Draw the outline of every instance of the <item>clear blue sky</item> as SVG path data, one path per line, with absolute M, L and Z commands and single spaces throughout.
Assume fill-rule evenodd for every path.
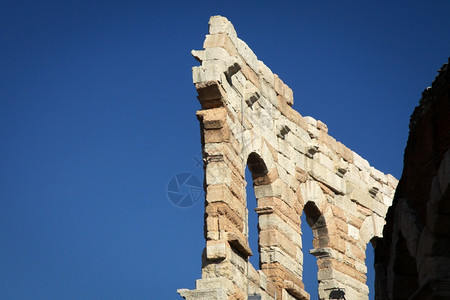
M 166 190 L 169 180 L 180 172 L 189 172 L 202 179 L 202 168 L 197 166 L 195 159 L 200 157 L 200 134 L 195 112 L 200 108 L 191 79 L 191 67 L 198 64 L 190 55 L 191 49 L 201 49 L 210 16 L 220 14 L 232 21 L 240 38 L 247 42 L 261 60 L 283 79 L 294 91 L 296 111 L 327 123 L 331 135 L 368 160 L 376 168 L 400 178 L 410 115 L 420 99 L 421 92 L 429 85 L 450 54 L 450 1 L 222 1 L 1 1 L 0 9 L 0 299 L 178 299 L 176 288 L 194 288 L 195 279 L 200 278 L 201 253 L 204 245 L 202 201 L 189 208 L 179 209 L 168 201 Z

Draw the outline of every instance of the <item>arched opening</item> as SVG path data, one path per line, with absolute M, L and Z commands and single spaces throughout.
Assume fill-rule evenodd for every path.
M 245 171 L 246 190 L 248 217 L 247 227 L 248 241 L 253 254 L 249 259 L 254 268 L 257 270 L 261 268 L 259 234 L 260 230 L 259 226 L 258 215 L 255 210 L 259 206 L 255 194 L 254 187 L 256 184 L 260 184 L 267 181 L 265 177 L 268 173 L 266 165 L 260 156 L 256 153 L 252 151 L 247 160 L 247 167 Z
M 254 209 L 257 207 L 257 201 L 256 199 L 253 185 L 252 174 L 248 166 L 245 171 L 245 179 L 247 183 L 246 188 L 246 195 L 248 215 L 248 240 L 250 248 L 253 254 L 249 259 L 254 268 L 258 270 L 260 267 L 260 259 L 259 239 L 258 216 Z
M 318 267 L 325 260 L 329 258 L 328 253 L 324 252 L 322 248 L 327 247 L 329 242 L 328 231 L 324 217 L 314 202 L 308 201 L 304 207 L 304 212 L 302 216 L 303 251 L 304 255 L 303 276 L 303 280 L 310 294 L 310 299 L 319 299 L 319 285 L 320 281 Z
M 407 248 L 406 241 L 402 234 L 399 231 L 398 238 L 395 248 L 395 253 L 393 259 L 394 260 L 393 269 L 394 276 L 392 280 L 393 284 L 392 289 L 393 295 L 393 299 L 409 299 L 419 287 L 418 282 L 418 276 L 415 258 L 411 256 Z
M 312 230 L 307 223 L 306 219 L 306 215 L 304 212 L 301 217 L 302 246 L 303 254 L 303 282 L 305 285 L 305 289 L 310 295 L 310 299 L 318 299 L 318 285 L 317 272 L 318 274 L 317 259 L 309 252 L 313 249 L 313 238 L 314 238 Z
M 329 241 L 328 232 L 326 225 L 325 219 L 323 215 L 318 208 L 313 202 L 310 201 L 305 204 L 304 208 L 304 212 L 306 216 L 306 220 L 313 232 L 314 239 L 313 242 L 314 249 L 322 248 L 327 246 Z
M 375 265 L 374 267 L 375 258 L 374 245 L 376 242 L 376 238 L 374 238 L 367 244 L 365 254 L 365 264 L 367 268 L 366 274 L 367 278 L 366 283 L 369 289 L 369 299 L 371 300 L 375 299 Z

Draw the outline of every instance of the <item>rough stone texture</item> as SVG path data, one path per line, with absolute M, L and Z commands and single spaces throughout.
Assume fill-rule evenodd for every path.
M 189 300 L 200 299 L 247 299 L 249 295 L 258 294 L 264 299 L 310 299 L 302 281 L 304 253 L 301 240 L 300 217 L 304 212 L 314 235 L 312 254 L 317 258 L 320 299 L 328 299 L 331 287 L 345 288 L 347 299 L 367 299 L 365 252 L 367 243 L 375 237 L 381 237 L 385 214 L 392 200 L 397 183 L 396 179 L 375 169 L 365 160 L 329 135 L 326 124 L 311 117 L 303 117 L 293 109 L 293 91 L 267 67 L 237 35 L 231 23 L 225 17 L 213 16 L 209 23 L 209 32 L 204 43 L 204 50 L 191 52 L 201 65 L 193 68 L 193 79 L 202 109 L 196 113 L 200 123 L 205 174 L 205 230 L 206 246 L 203 254 L 202 279 L 198 279 L 195 290 L 179 290 L 180 295 Z M 252 253 L 248 244 L 248 218 L 245 173 L 246 165 L 251 172 L 257 201 L 256 211 L 259 217 L 259 247 L 260 259 L 258 272 L 247 260 Z
M 384 238 L 378 241 L 376 252 L 376 289 L 377 299 L 450 299 L 450 149 L 450 71 L 446 63 L 430 87 L 423 92 L 421 101 L 411 116 L 409 136 L 404 156 L 404 168 L 392 206 L 388 212 L 384 229 Z

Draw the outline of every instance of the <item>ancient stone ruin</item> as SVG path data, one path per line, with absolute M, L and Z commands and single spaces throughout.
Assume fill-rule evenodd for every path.
M 321 121 L 302 116 L 293 109 L 293 91 L 267 67 L 237 35 L 231 23 L 225 17 L 215 16 L 210 19 L 209 30 L 203 45 L 204 50 L 191 52 L 201 65 L 193 68 L 193 79 L 202 109 L 196 113 L 200 122 L 205 175 L 204 182 L 206 195 L 204 229 L 206 244 L 202 257 L 202 278 L 197 280 L 195 290 L 180 289 L 179 294 L 187 300 L 208 299 L 310 299 L 303 283 L 303 255 L 310 255 L 302 250 L 301 215 L 305 214 L 314 236 L 312 254 L 317 258 L 320 299 L 329 299 L 330 294 L 340 294 L 335 288 L 345 289 L 345 299 L 367 299 L 365 252 L 368 243 L 381 236 L 387 211 L 392 202 L 397 181 L 392 175 L 386 175 L 372 167 L 367 161 L 328 134 L 327 126 Z M 248 239 L 248 213 L 246 199 L 246 184 L 253 184 L 257 203 L 259 234 L 259 249 L 250 249 Z M 260 266 L 254 266 L 248 261 L 253 251 L 260 251 Z M 250 170 L 253 182 L 245 182 L 245 167 Z
M 410 131 L 404 157 L 404 169 L 396 192 L 394 201 L 387 215 L 383 239 L 378 242 L 375 252 L 376 282 L 376 291 L 377 299 L 412 299 L 416 300 L 435 299 L 450 299 L 450 110 L 450 72 L 449 65 L 445 64 L 430 87 L 423 92 L 420 104 L 415 110 L 410 121 Z

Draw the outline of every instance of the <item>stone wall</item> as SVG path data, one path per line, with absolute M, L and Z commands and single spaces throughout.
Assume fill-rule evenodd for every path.
M 205 175 L 205 221 L 204 230 L 206 245 L 202 257 L 202 278 L 196 281 L 196 290 L 182 289 L 178 291 L 186 300 L 203 299 L 250 299 L 249 295 L 258 295 L 263 299 L 309 299 L 302 280 L 304 253 L 302 248 L 301 215 L 305 213 L 314 236 L 312 253 L 318 260 L 319 299 L 327 299 L 333 288 L 343 288 L 347 299 L 367 299 L 365 252 L 367 244 L 375 237 L 381 237 L 386 212 L 392 201 L 397 181 L 393 176 L 384 174 L 370 166 L 366 160 L 329 135 L 327 126 L 321 121 L 301 116 L 293 107 L 293 91 L 255 55 L 245 42 L 239 39 L 231 23 L 225 17 L 215 16 L 210 19 L 209 28 L 202 51 L 192 51 L 193 56 L 202 64 L 193 68 L 193 79 L 202 109 L 196 113 L 200 123 Z M 245 167 L 250 169 L 257 202 L 259 237 L 259 249 L 250 249 L 248 241 L 248 217 L 245 174 Z M 260 252 L 259 266 L 252 266 L 248 259 L 254 250 Z
M 411 116 L 409 136 L 404 156 L 404 169 L 395 196 L 394 202 L 387 215 L 387 223 L 384 229 L 384 238 L 380 240 L 376 250 L 376 289 L 377 299 L 450 299 L 450 110 L 450 71 L 447 63 L 441 69 L 432 86 L 424 91 L 419 105 Z

